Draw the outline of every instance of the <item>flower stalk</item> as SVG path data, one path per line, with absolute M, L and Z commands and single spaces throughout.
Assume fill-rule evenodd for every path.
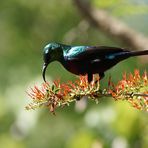
M 47 83 L 43 83 L 40 87 L 35 86 L 28 91 L 27 93 L 32 99 L 32 103 L 26 106 L 27 110 L 31 109 L 35 109 L 39 107 L 45 107 L 49 108 L 50 112 L 51 112 L 55 113 L 55 109 L 58 107 L 63 106 L 61 107 L 68 105 L 72 102 L 79 100 L 85 96 L 89 99 L 91 99 L 97 102 L 101 100 L 102 97 L 110 97 L 117 101 L 122 100 L 127 101 L 135 108 L 139 110 L 141 110 L 148 111 L 148 76 L 146 70 L 142 76 L 140 76 L 139 71 L 140 70 L 135 70 L 134 74 L 124 74 L 122 80 L 121 80 L 116 84 L 115 85 L 112 81 L 110 77 L 108 83 L 108 88 L 100 89 L 100 85 L 99 76 L 97 77 L 93 77 L 93 79 L 91 83 L 88 82 L 88 78 L 86 74 L 86 76 L 79 76 L 79 79 L 74 82 L 61 83 L 60 80 L 56 80 L 51 84 Z

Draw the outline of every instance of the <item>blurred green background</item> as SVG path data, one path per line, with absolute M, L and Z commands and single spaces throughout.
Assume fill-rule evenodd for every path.
M 98 104 L 90 101 L 86 103 L 82 102 L 76 105 L 73 102 L 69 107 L 57 109 L 56 116 L 51 115 L 47 109 L 40 109 L 33 111 L 26 111 L 24 106 L 32 100 L 27 96 L 26 92 L 32 85 L 39 85 L 43 82 L 41 74 L 42 60 L 42 48 L 49 42 L 58 42 L 76 45 L 99 45 L 122 46 L 111 38 L 108 37 L 92 26 L 82 17 L 74 4 L 72 0 L 43 0 L 45 1 L 37 0 L 1 0 L 0 5 L 0 148 L 86 148 L 148 148 L 148 124 L 147 113 L 135 110 L 127 102 L 116 102 L 105 98 Z M 97 0 L 91 0 L 93 7 L 102 8 L 109 12 L 112 15 L 120 19 L 136 30 L 148 36 L 148 31 L 147 27 L 148 21 L 148 0 L 143 0 L 139 1 L 133 0 L 126 1 L 120 0 L 101 1 Z M 113 80 L 116 82 L 121 78 L 124 71 L 133 72 L 136 67 L 142 71 L 148 69 L 148 65 L 141 64 L 137 58 L 131 58 L 119 64 L 107 72 L 106 78 L 102 81 L 101 85 L 102 87 L 106 85 L 109 76 L 112 75 Z M 63 81 L 72 80 L 76 77 L 75 76 L 66 71 L 60 64 L 55 62 L 50 65 L 47 70 L 48 80 L 59 78 Z

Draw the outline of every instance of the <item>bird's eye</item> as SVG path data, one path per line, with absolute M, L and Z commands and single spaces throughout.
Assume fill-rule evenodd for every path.
M 49 52 L 49 50 L 45 50 L 45 54 L 48 54 Z

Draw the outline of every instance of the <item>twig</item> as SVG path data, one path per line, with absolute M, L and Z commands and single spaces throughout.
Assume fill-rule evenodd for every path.
M 124 75 L 122 80 L 121 80 L 115 85 L 109 78 L 108 87 L 108 88 L 101 90 L 100 88 L 100 84 L 99 77 L 97 78 L 93 77 L 93 79 L 91 83 L 88 82 L 88 77 L 87 75 L 83 76 L 80 76 L 79 79 L 73 82 L 62 83 L 61 84 L 59 80 L 56 81 L 52 84 L 47 83 L 43 83 L 40 88 L 36 86 L 35 85 L 33 89 L 32 87 L 29 93 L 28 91 L 28 95 L 32 98 L 33 102 L 27 106 L 26 105 L 26 109 L 34 109 L 41 106 L 45 106 L 49 108 L 51 112 L 55 113 L 54 112 L 57 107 L 62 106 L 69 105 L 69 103 L 80 100 L 84 97 L 87 96 L 87 98 L 93 100 L 97 102 L 100 102 L 101 98 L 104 97 L 108 97 L 112 98 L 117 101 L 120 100 L 125 100 L 129 102 L 134 107 L 140 110 L 143 110 L 148 111 L 148 77 L 146 71 L 141 77 L 138 70 L 135 70 L 134 74 Z
M 128 96 L 133 96 L 131 97 L 136 96 L 138 97 L 139 96 L 144 97 L 148 97 L 148 94 L 138 93 L 130 92 L 132 93 L 127 93 L 123 95 Z M 112 94 L 111 93 L 108 93 L 99 95 L 101 97 L 112 97 Z
M 124 95 L 135 96 L 148 97 L 148 94 L 136 93 L 128 93 Z
M 88 21 L 90 24 L 96 27 L 103 32 L 108 36 L 110 36 L 118 41 L 119 41 L 125 45 L 135 50 L 139 50 L 148 49 L 148 38 L 146 37 L 142 34 L 136 31 L 129 27 L 121 21 L 113 17 L 103 10 L 97 10 L 93 8 L 82 0 L 74 0 L 75 3 L 78 9 L 82 14 Z

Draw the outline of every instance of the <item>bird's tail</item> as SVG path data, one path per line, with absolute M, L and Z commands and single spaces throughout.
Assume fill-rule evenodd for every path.
M 116 58 L 120 60 L 118 61 L 121 61 L 130 57 L 137 56 L 148 55 L 148 50 L 145 50 L 141 51 L 127 51 L 120 53 L 116 54 Z
M 148 50 L 144 50 L 142 51 L 132 51 L 130 52 L 130 56 L 135 56 L 148 55 Z

